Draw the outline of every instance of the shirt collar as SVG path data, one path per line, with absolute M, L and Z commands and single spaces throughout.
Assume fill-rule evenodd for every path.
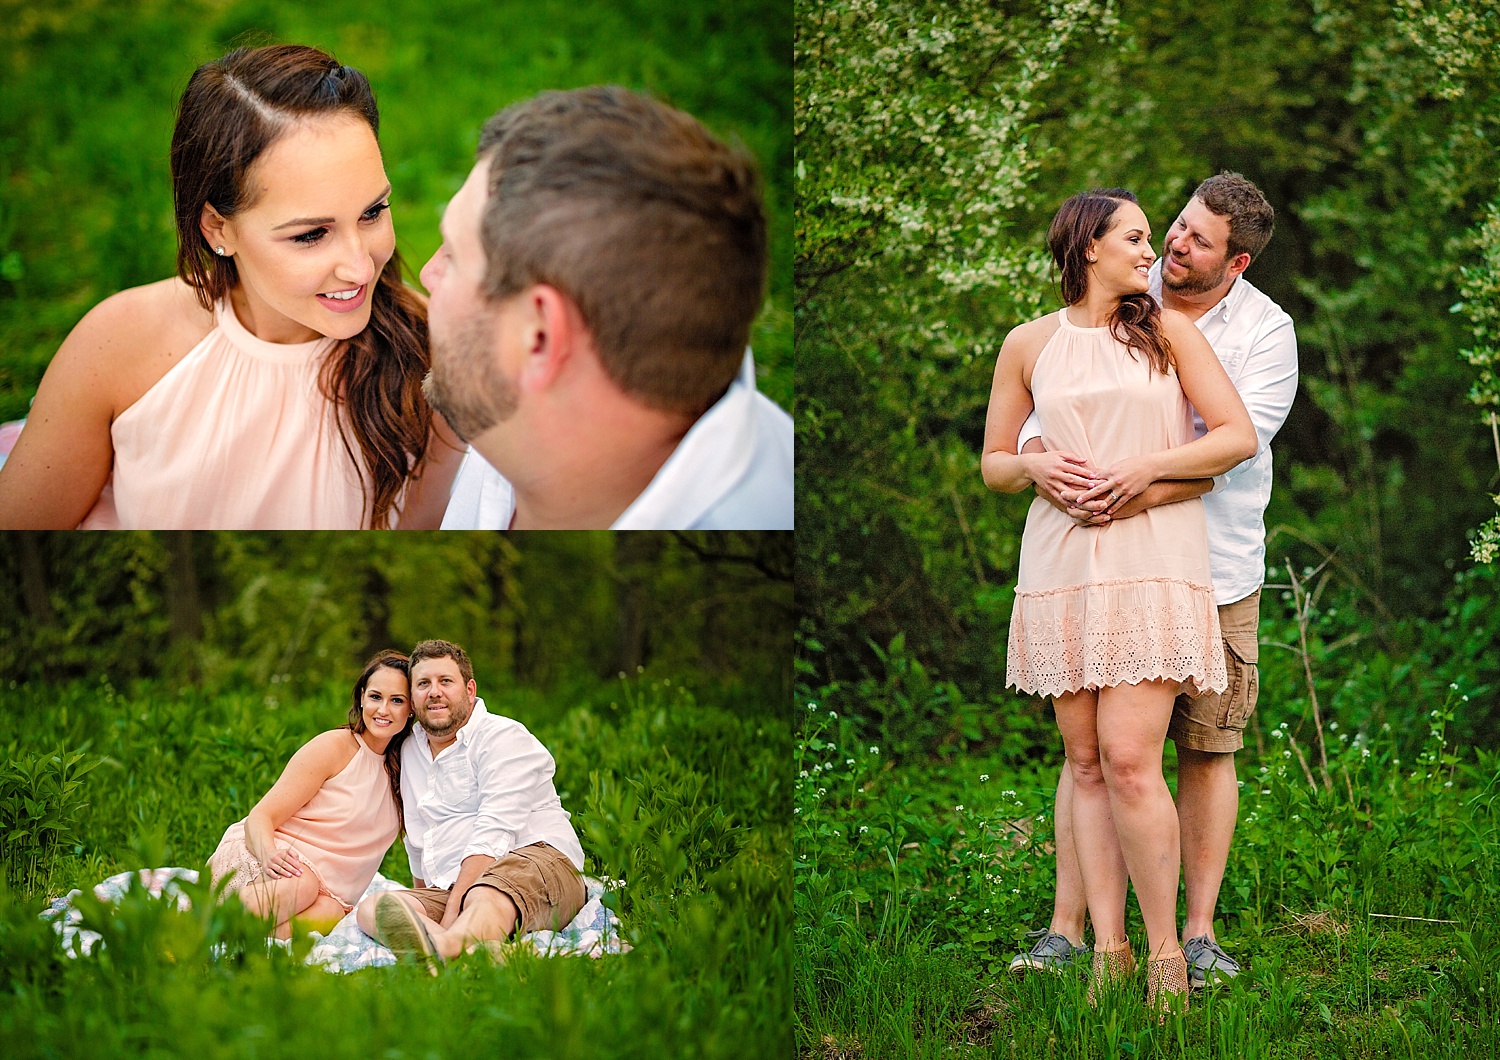
M 648 485 L 615 522 L 613 529 L 644 529 L 671 526 L 691 526 L 737 485 L 749 468 L 756 451 L 757 429 L 755 371 L 751 351 L 747 348 L 739 372 L 723 396 L 693 425 Z

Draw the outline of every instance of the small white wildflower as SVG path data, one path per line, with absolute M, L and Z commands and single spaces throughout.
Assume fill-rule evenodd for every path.
M 981 774 L 979 778 L 981 782 L 986 782 L 989 778 L 989 774 Z
M 1241 789 L 1245 788 L 1245 783 L 1242 779 L 1237 782 L 1237 787 Z
M 960 804 L 955 806 L 955 810 L 960 812 L 964 810 L 964 805 Z
M 835 711 L 830 710 L 828 713 L 828 717 L 837 719 L 838 715 Z
M 820 797 L 826 794 L 827 789 L 822 787 L 818 788 L 818 794 Z
M 1271 735 L 1274 737 L 1272 738 L 1281 739 L 1285 737 L 1285 733 L 1280 729 L 1273 729 Z
M 847 759 L 845 764 L 852 767 L 856 764 L 854 759 L 850 758 Z
M 1337 731 L 1339 727 L 1337 721 L 1331 721 L 1329 727 L 1331 731 Z
M 1015 790 L 1006 790 L 1002 792 L 1002 797 L 1008 799 L 1015 799 L 1017 794 Z
M 1269 795 L 1272 793 L 1270 788 L 1264 788 L 1260 790 L 1262 795 Z
M 1289 750 L 1287 750 L 1282 753 L 1286 759 L 1292 757 L 1292 752 Z
M 859 831 L 860 834 L 864 834 L 868 832 L 868 826 L 860 826 Z
M 877 746 L 871 746 L 869 749 L 869 753 L 873 755 L 879 755 L 879 750 Z
M 805 768 L 799 772 L 799 778 L 809 778 L 809 773 Z
M 794 814 L 800 814 L 801 812 L 801 807 L 798 807 L 794 808 Z
M 807 706 L 810 712 L 815 712 L 818 708 L 818 704 L 810 702 Z
M 835 829 L 832 833 L 837 837 L 841 837 L 841 833 L 839 830 Z

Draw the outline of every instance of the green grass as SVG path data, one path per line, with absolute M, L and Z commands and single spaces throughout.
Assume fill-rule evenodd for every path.
M 1091 1010 L 1084 1002 L 1084 975 L 1012 977 L 1004 967 L 1027 929 L 1047 924 L 1053 887 L 1051 800 L 1057 764 L 997 748 L 972 755 L 912 756 L 894 764 L 840 711 L 856 708 L 836 693 L 804 708 L 794 814 L 795 1014 L 798 1051 L 815 1057 L 1475 1057 L 1500 1051 L 1500 940 L 1492 926 L 1500 901 L 1500 754 L 1451 748 L 1446 734 L 1463 691 L 1454 688 L 1445 707 L 1432 712 L 1422 748 L 1406 762 L 1390 729 L 1352 735 L 1329 726 L 1328 784 L 1314 759 L 1312 785 L 1298 763 L 1287 728 L 1274 729 L 1263 760 L 1252 749 L 1240 755 L 1241 817 L 1221 897 L 1216 933 L 1247 970 L 1235 983 L 1200 996 L 1186 1017 L 1158 1028 L 1144 1012 L 1142 980 Z
M 63 795 L 63 787 L 0 824 L 0 982 L 0 1052 L 9 1057 L 147 1055 L 432 1057 L 493 1053 L 563 1057 L 754 1056 L 782 1054 L 790 1045 L 790 882 L 786 871 L 789 733 L 776 715 L 739 716 L 663 677 L 591 688 L 567 703 L 538 704 L 535 697 L 487 696 L 491 709 L 521 718 L 549 747 L 558 761 L 557 786 L 583 841 L 590 873 L 626 879 L 616 902 L 632 952 L 612 958 L 519 959 L 498 967 L 482 955 L 461 960 L 436 980 L 403 965 L 337 977 L 263 948 L 242 910 L 201 901 L 193 914 L 178 914 L 139 892 L 93 915 L 107 942 L 91 956 L 69 960 L 38 913 L 51 897 L 123 869 L 153 864 L 201 865 L 227 825 L 245 814 L 301 742 L 342 718 L 344 689 L 332 687 L 270 697 L 255 692 L 181 689 L 161 680 L 118 691 L 106 682 L 0 689 L 0 760 L 25 759 L 33 770 L 62 772 L 57 747 L 96 766 Z M 16 838 L 16 819 L 43 822 L 42 858 Z M 382 866 L 387 876 L 410 881 L 399 843 Z M 0 774 L 0 815 L 19 785 L 11 774 Z M 230 956 L 211 957 L 215 943 L 227 945 Z
M 23 416 L 43 371 L 65 335 L 88 308 L 110 293 L 172 274 L 175 254 L 168 155 L 174 108 L 193 68 L 236 45 L 286 41 L 320 46 L 368 74 L 381 105 L 383 146 L 399 248 L 414 273 L 436 249 L 442 208 L 468 174 L 481 123 L 499 108 L 544 90 L 610 82 L 649 92 L 696 115 L 718 134 L 742 142 L 757 157 L 766 180 L 773 261 L 770 294 L 752 336 L 764 392 L 791 408 L 791 8 L 774 0 L 718 0 L 682 4 L 643 0 L 581 5 L 560 0 L 500 3 L 483 0 L 378 0 L 345 9 L 279 0 L 57 0 L 47 5 L 0 1 L 0 213 L 0 421 Z

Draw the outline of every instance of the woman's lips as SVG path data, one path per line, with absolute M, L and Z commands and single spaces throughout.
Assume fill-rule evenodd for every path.
M 343 300 L 329 297 L 323 294 L 316 295 L 317 299 L 323 307 L 334 313 L 348 313 L 360 308 L 364 303 L 367 296 L 368 285 L 361 285 L 354 297 Z

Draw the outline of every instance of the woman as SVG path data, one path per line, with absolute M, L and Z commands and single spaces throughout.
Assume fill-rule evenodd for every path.
M 378 111 L 365 75 L 310 47 L 281 45 L 231 53 L 196 70 L 181 100 L 171 146 L 178 277 L 117 293 L 89 311 L 65 340 L 43 378 L 24 430 L 0 473 L 0 525 L 7 527 L 315 529 L 438 525 L 460 449 L 433 416 L 420 390 L 429 362 L 425 302 L 403 283 L 389 210 L 390 189 L 377 141 Z
M 244 820 L 230 826 L 208 863 L 215 884 L 228 877 L 223 895 L 237 894 L 248 910 L 275 922 L 275 938 L 289 938 L 292 916 L 329 927 L 349 912 L 365 891 L 401 827 L 400 752 L 412 721 L 406 655 L 388 649 L 370 659 L 356 683 L 345 727 L 318 734 L 293 755 L 279 779 Z
M 1186 1006 L 1187 976 L 1176 924 L 1179 854 L 1177 817 L 1160 765 L 1174 698 L 1181 691 L 1221 690 L 1227 683 L 1210 580 L 1204 511 L 1199 500 L 1161 506 L 1115 522 L 1111 518 L 1155 480 L 1208 477 L 1224 472 L 1257 451 L 1249 416 L 1213 351 L 1191 320 L 1158 307 L 1148 293 L 1148 271 L 1154 259 L 1148 222 L 1130 192 L 1112 189 L 1076 195 L 1064 203 L 1049 228 L 1048 244 L 1061 277 L 1065 309 L 1013 329 L 1001 347 L 989 406 L 982 469 L 989 488 L 1013 493 L 1041 483 L 1080 507 L 1103 501 L 1101 526 L 1082 525 L 1041 498 L 1033 502 L 1025 527 L 1008 653 L 1008 684 L 1052 698 L 1075 784 L 1072 815 L 1095 944 L 1091 998 L 1102 981 L 1134 970 L 1124 924 L 1126 875 L 1135 888 L 1149 942 L 1148 1001 L 1159 1010 L 1173 997 Z M 1034 405 L 1048 452 L 1017 455 L 1017 434 Z M 1194 441 L 1193 408 L 1209 430 Z

